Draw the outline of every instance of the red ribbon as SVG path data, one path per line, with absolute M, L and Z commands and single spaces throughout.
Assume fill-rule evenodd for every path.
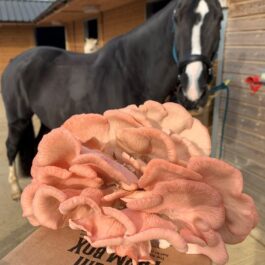
M 260 76 L 254 75 L 256 76 L 251 76 L 245 79 L 245 82 L 250 85 L 251 90 L 255 93 L 259 91 L 262 86 L 262 84 Z

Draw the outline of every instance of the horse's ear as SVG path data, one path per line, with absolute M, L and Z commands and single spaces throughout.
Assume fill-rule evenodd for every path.
M 220 18 L 220 21 L 223 20 L 223 10 L 221 4 L 219 0 L 215 0 L 210 2 L 214 7 L 215 11 Z

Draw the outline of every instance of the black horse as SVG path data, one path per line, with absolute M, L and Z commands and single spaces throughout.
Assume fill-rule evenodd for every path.
M 7 154 L 10 167 L 9 181 L 12 185 L 12 198 L 19 197 L 20 191 L 17 185 L 13 164 L 18 152 L 27 153 L 30 162 L 34 154 L 34 136 L 32 122 L 32 117 L 34 113 L 38 116 L 42 124 L 37 141 L 50 129 L 60 126 L 71 115 L 81 113 L 102 113 L 108 109 L 120 108 L 130 104 L 140 104 L 149 99 L 163 102 L 170 93 L 178 87 L 178 91 L 175 96 L 180 103 L 189 109 L 204 104 L 207 98 L 208 87 L 212 74 L 212 67 L 211 63 L 218 49 L 222 11 L 218 0 L 172 0 L 166 7 L 142 25 L 127 34 L 118 37 L 112 40 L 96 53 L 87 55 L 74 53 L 59 49 L 48 47 L 41 47 L 30 49 L 12 60 L 5 70 L 2 77 L 2 91 L 8 122 Z

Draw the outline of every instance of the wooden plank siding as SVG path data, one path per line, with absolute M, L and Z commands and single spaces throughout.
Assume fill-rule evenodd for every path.
M 230 16 L 233 17 L 245 17 L 253 15 L 264 14 L 265 12 L 265 1 L 261 0 L 247 0 L 249 1 L 243 0 L 239 0 L 237 1 L 231 0 L 229 1 L 230 3 L 229 7 L 230 9 Z
M 106 6 L 104 11 L 97 15 L 98 19 L 99 41 L 100 46 L 102 46 L 112 38 L 129 31 L 140 24 L 144 23 L 146 14 L 146 0 L 135 0 L 133 1 L 129 0 L 125 1 L 121 0 L 116 2 L 116 7 L 112 9 L 108 9 L 107 6 L 111 4 L 107 1 L 104 2 Z M 36 25 L 25 26 L 17 25 L 0 25 L 0 75 L 10 60 L 25 50 L 35 46 L 35 34 L 34 32 Z M 88 19 L 92 19 L 91 15 L 87 14 L 87 18 L 83 18 L 78 20 L 73 19 L 64 24 L 66 36 L 66 49 L 75 52 L 84 52 L 85 37 L 85 31 L 84 22 Z M 120 6 L 118 7 L 118 2 Z
M 226 60 L 238 61 L 247 60 L 245 61 L 260 62 L 264 62 L 265 60 L 265 51 L 264 47 L 260 46 L 262 47 L 252 46 L 254 47 L 248 46 L 244 47 L 240 46 L 227 46 L 226 48 L 225 55 L 224 55 Z
M 84 52 L 85 36 L 84 21 L 80 20 L 82 21 L 73 21 L 65 25 L 66 39 L 66 49 L 70 51 L 83 53 Z
M 264 42 L 265 34 L 264 30 L 257 30 L 259 31 L 240 32 L 228 32 L 226 36 L 226 45 L 229 46 L 235 46 L 239 44 L 242 46 L 264 46 Z
M 224 148 L 223 159 L 234 165 L 241 170 L 244 176 L 245 187 L 245 191 L 253 197 L 256 203 L 261 219 L 257 228 L 253 232 L 253 236 L 265 244 L 265 211 L 264 207 L 265 199 L 265 87 L 263 86 L 261 90 L 254 94 L 244 82 L 245 78 L 251 75 L 260 75 L 265 72 L 265 0 L 229 0 L 229 16 L 226 35 L 224 58 L 223 79 L 230 79 L 230 99 L 224 139 Z M 223 120 L 225 94 L 222 94 L 220 110 L 220 128 Z M 221 127 L 219 130 L 219 140 L 221 136 Z
M 231 93 L 233 93 L 233 90 L 234 88 L 240 90 L 239 97 L 241 96 L 241 93 L 247 93 L 247 95 L 251 95 L 255 97 L 256 98 L 260 96 L 264 96 L 262 95 L 265 94 L 265 89 L 261 89 L 258 93 L 254 94 L 250 91 L 249 87 L 245 82 L 246 75 L 244 74 L 233 73 L 224 72 L 223 75 L 223 79 L 225 80 L 229 79 L 231 81 L 229 85 L 231 89 Z M 234 93 L 236 93 L 235 91 Z
M 104 43 L 117 36 L 121 34 L 126 33 L 144 22 L 146 18 L 146 0 L 140 0 L 134 2 L 109 11 L 103 12 L 102 16 L 102 21 L 103 25 L 102 26 L 104 30 L 102 36 Z
M 10 61 L 12 59 L 17 56 L 17 55 L 30 48 L 35 46 L 34 27 L 32 26 L 4 26 L 0 27 L 0 76 L 6 66 Z
M 255 30 L 254 31 L 260 30 L 264 30 L 265 28 L 265 15 L 263 14 L 261 15 L 259 15 L 249 16 L 245 18 L 230 18 L 229 21 L 229 26 L 227 30 L 229 32 L 236 32 L 234 31 L 243 32 Z
M 146 6 L 146 0 L 138 0 L 120 7 L 102 12 L 97 16 L 98 20 L 99 40 L 100 46 L 104 45 L 107 42 L 113 38 L 124 33 L 126 33 L 141 24 L 145 22 Z M 85 20 L 72 21 L 66 24 L 66 44 L 67 50 L 78 52 L 84 52 L 85 36 L 85 31 L 84 24 Z
M 239 100 L 236 98 L 231 98 L 230 96 L 229 109 L 229 113 L 240 113 L 240 115 L 254 120 L 263 121 L 265 122 L 265 109 L 264 105 L 261 105 L 257 106 L 253 104 L 249 104 L 249 102 L 243 102 Z

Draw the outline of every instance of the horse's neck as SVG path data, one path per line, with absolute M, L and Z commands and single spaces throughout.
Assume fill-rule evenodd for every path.
M 152 18 L 143 25 L 128 35 L 128 49 L 132 50 L 132 55 L 137 55 L 137 68 L 140 73 L 147 73 L 143 76 L 141 76 L 146 95 L 150 98 L 161 100 L 169 94 L 172 84 L 176 79 L 177 73 L 176 66 L 172 58 L 172 50 L 174 35 L 172 18 L 174 6 L 172 3 L 164 9 L 160 14 Z

